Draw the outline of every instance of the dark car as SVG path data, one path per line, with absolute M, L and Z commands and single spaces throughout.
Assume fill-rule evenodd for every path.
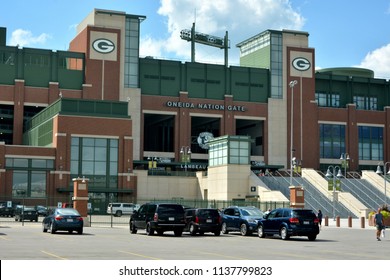
M 47 232 L 49 229 L 52 234 L 58 231 L 67 231 L 70 233 L 73 231 L 77 231 L 78 235 L 83 233 L 83 226 L 84 224 L 83 219 L 77 210 L 72 208 L 56 208 L 47 216 L 43 220 L 42 224 L 43 232 Z
M 253 206 L 232 206 L 223 210 L 222 219 L 222 233 L 226 234 L 230 231 L 239 231 L 243 236 L 251 234 L 257 230 L 258 221 L 263 217 L 264 213 L 259 209 Z
M 314 241 L 319 233 L 319 221 L 316 215 L 313 210 L 307 209 L 278 208 L 265 215 L 264 218 L 259 221 L 258 226 L 258 236 L 262 238 L 268 235 L 279 235 L 283 240 L 287 240 L 291 236 L 307 236 L 310 241 Z
M 38 214 L 35 208 L 21 205 L 18 205 L 15 209 L 15 221 L 19 221 L 21 222 L 25 220 L 33 221 L 38 222 Z
M 36 205 L 38 206 L 35 206 L 36 211 L 37 211 L 39 216 L 47 216 L 48 212 L 48 211 L 47 207 L 40 205 Z
M 14 217 L 15 213 L 15 207 L 21 203 L 15 202 L 3 201 L 5 202 L 0 202 L 0 216 L 10 217 Z
M 133 234 L 137 233 L 137 229 L 145 229 L 148 236 L 149 235 L 153 235 L 155 231 L 161 236 L 165 231 L 173 231 L 176 236 L 181 236 L 185 226 L 185 217 L 184 210 L 183 206 L 179 204 L 165 203 L 148 203 L 142 205 L 139 209 L 134 211 L 130 218 L 129 223 L 130 232 Z
M 221 229 L 221 217 L 217 209 L 201 208 L 195 209 L 185 209 L 185 219 L 186 225 L 184 229 L 185 232 L 189 232 L 191 235 L 195 235 L 198 233 L 201 235 L 207 232 L 211 232 L 218 236 L 220 235 Z

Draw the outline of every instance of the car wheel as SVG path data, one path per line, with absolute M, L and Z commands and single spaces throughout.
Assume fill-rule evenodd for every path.
M 116 210 L 115 216 L 120 217 L 122 216 L 122 212 L 123 211 L 119 210 L 117 212 Z
M 83 232 L 83 228 L 81 228 L 77 230 L 77 232 L 80 236 Z
M 264 230 L 262 225 L 259 225 L 257 231 L 259 239 L 260 238 L 264 238 L 265 236 Z
M 223 234 L 228 234 L 227 226 L 225 222 L 224 224 L 223 222 L 221 230 Z
M 174 235 L 177 237 L 183 236 L 182 235 L 183 230 L 181 229 L 177 229 L 179 230 L 174 230 Z
M 136 234 L 137 233 L 137 229 L 134 224 L 134 221 L 130 221 L 130 233 L 132 234 Z
M 154 230 L 150 228 L 152 227 L 151 226 L 149 222 L 146 226 L 146 234 L 149 235 L 153 235 L 154 234 Z
M 44 224 L 42 224 L 42 228 L 43 232 L 47 232 L 47 229 Z
M 240 228 L 240 232 L 242 236 L 250 235 L 249 234 L 248 229 L 246 224 L 244 223 L 242 224 L 241 224 Z
M 195 225 L 193 224 L 191 224 L 189 230 L 190 234 L 192 235 L 196 235 L 197 231 L 197 229 Z
M 216 236 L 220 236 L 221 231 L 220 233 L 220 231 L 215 231 L 214 234 Z
M 315 241 L 317 236 L 318 235 L 309 235 L 308 238 L 310 241 Z
M 282 239 L 282 240 L 286 240 L 290 238 L 289 237 L 288 232 L 286 227 L 282 227 L 280 231 L 280 235 Z
M 51 223 L 50 226 L 50 230 L 51 234 L 54 234 L 56 232 L 55 228 L 54 223 Z

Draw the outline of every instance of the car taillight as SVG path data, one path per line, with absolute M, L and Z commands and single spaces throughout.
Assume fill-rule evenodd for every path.
M 83 218 L 81 217 L 77 217 L 77 220 L 82 221 L 83 221 Z
M 199 223 L 199 218 L 200 217 L 196 216 L 195 221 L 195 223 Z
M 59 221 L 63 219 L 63 217 L 61 216 L 57 216 L 56 215 L 55 220 Z
M 314 219 L 314 224 L 318 224 L 319 223 L 319 219 L 317 218 Z
M 158 221 L 158 214 L 156 213 L 155 212 L 153 220 L 156 222 Z
M 218 218 L 218 223 L 221 224 L 222 222 L 222 217 L 220 215 Z
M 289 219 L 290 223 L 297 224 L 299 223 L 299 219 L 297 218 L 291 218 Z

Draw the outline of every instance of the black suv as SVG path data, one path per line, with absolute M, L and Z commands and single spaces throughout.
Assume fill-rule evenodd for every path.
M 15 210 L 16 206 L 20 204 L 21 203 L 15 202 L 11 202 L 3 201 L 5 202 L 0 202 L 0 216 L 11 217 L 13 217 L 15 214 Z
M 257 230 L 258 221 L 263 217 L 264 213 L 256 207 L 252 206 L 232 206 L 223 210 L 222 219 L 222 233 L 226 234 L 230 231 L 239 231 L 243 236 L 252 234 L 253 232 Z
M 198 232 L 201 236 L 206 232 L 211 232 L 218 236 L 220 235 L 221 231 L 221 217 L 217 209 L 201 208 L 195 209 L 185 209 L 185 217 L 186 225 L 184 229 L 185 232 L 189 232 L 192 235 L 196 235 Z
M 283 240 L 287 240 L 291 236 L 307 236 L 310 241 L 314 241 L 319 233 L 319 221 L 313 210 L 307 209 L 282 208 L 278 208 L 265 215 L 264 218 L 259 221 L 258 226 L 258 236 L 262 238 L 268 235 L 280 235 Z
M 148 236 L 149 235 L 153 235 L 155 231 L 161 236 L 165 231 L 173 231 L 176 236 L 181 236 L 185 225 L 185 217 L 184 210 L 183 206 L 179 204 L 165 203 L 148 203 L 143 205 L 137 210 L 135 210 L 131 216 L 129 223 L 130 232 L 136 234 L 138 229 L 145 229 Z

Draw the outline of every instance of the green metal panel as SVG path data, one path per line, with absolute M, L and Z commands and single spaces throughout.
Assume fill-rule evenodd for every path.
M 0 46 L 5 46 L 6 44 L 6 28 L 4 27 L 0 27 Z
M 188 63 L 184 64 L 186 65 L 186 75 L 187 91 L 189 92 L 189 96 L 192 98 L 206 98 L 206 80 L 207 80 L 205 68 L 205 64 L 188 62 Z
M 24 48 L 23 62 L 24 66 L 24 75 L 25 85 L 28 86 L 43 87 L 47 87 L 51 79 L 51 66 L 52 60 L 51 55 L 52 51 L 47 50 Z
M 10 47 L 0 46 L 0 84 L 2 84 L 13 85 L 16 77 L 17 65 L 17 48 L 15 47 Z
M 164 96 L 178 96 L 181 88 L 180 85 L 181 80 L 180 78 L 181 72 L 180 74 L 181 69 L 180 64 L 182 63 L 175 61 L 166 61 L 162 60 L 161 62 L 160 60 L 160 94 Z
M 143 94 L 152 95 L 160 95 L 160 73 L 159 60 L 152 59 L 146 58 L 144 59 L 140 58 L 140 85 Z
M 0 46 L 0 84 L 14 84 L 15 79 L 23 79 L 26 86 L 43 87 L 48 87 L 50 82 L 59 82 L 60 88 L 67 89 L 81 89 L 84 82 L 85 62 L 84 53 L 68 52 L 54 52 L 49 50 L 26 48 L 20 49 L 16 47 L 4 47 Z M 59 61 L 63 61 L 64 58 L 69 60 L 76 59 L 80 60 L 79 65 L 79 69 L 72 68 L 72 64 L 67 68 L 59 64 Z
M 324 72 L 320 73 L 316 73 L 316 92 L 321 92 L 329 94 L 336 93 L 340 94 L 340 107 L 344 108 L 348 104 L 353 103 L 353 96 L 372 97 L 377 97 L 377 109 L 382 111 L 384 107 L 389 105 L 390 96 L 389 95 L 390 82 L 383 79 L 377 79 L 359 76 L 351 76 L 333 75 L 328 72 Z
M 223 100 L 226 93 L 225 84 L 225 66 L 221 65 L 205 64 L 206 77 L 206 98 L 211 99 Z
M 122 118 L 129 119 L 128 112 L 128 103 L 126 102 L 115 101 L 93 100 L 87 100 L 67 98 L 61 98 L 56 101 L 26 122 L 25 130 L 31 130 L 47 121 L 52 118 L 57 114 L 62 115 L 88 116 L 103 117 Z
M 24 145 L 35 146 L 45 146 L 43 147 L 51 146 L 53 141 L 53 120 L 51 119 L 44 122 L 32 129 L 24 133 L 23 138 Z
M 234 100 L 253 102 L 261 102 L 265 103 L 268 101 L 269 91 L 269 71 L 266 69 L 258 68 L 236 67 L 230 67 L 231 71 L 231 83 L 232 93 L 234 97 Z
M 223 65 L 208 64 L 187 62 L 183 64 L 176 61 L 167 61 L 148 58 L 140 58 L 140 82 L 142 94 L 149 95 L 178 96 L 180 91 L 187 91 L 190 98 L 197 98 L 223 100 L 226 94 L 232 94 L 235 100 L 254 102 L 267 102 L 269 94 L 269 70 L 260 68 L 236 67 L 232 66 L 228 68 Z

